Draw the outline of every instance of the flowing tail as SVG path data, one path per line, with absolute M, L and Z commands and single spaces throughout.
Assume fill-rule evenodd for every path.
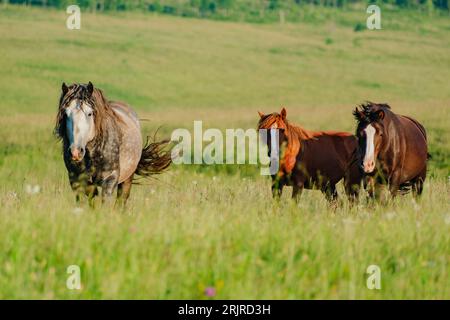
M 142 177 L 149 177 L 153 175 L 162 173 L 169 167 L 172 162 L 170 149 L 167 151 L 167 147 L 171 141 L 165 140 L 158 142 L 149 142 L 149 137 L 147 137 L 147 141 L 142 151 L 142 154 L 135 173 L 136 174 Z

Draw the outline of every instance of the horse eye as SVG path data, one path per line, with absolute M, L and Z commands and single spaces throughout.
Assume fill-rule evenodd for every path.
M 89 112 L 88 115 L 89 117 L 92 116 L 92 112 Z

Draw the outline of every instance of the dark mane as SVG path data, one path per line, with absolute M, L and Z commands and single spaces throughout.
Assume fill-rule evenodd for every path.
M 365 124 L 372 122 L 378 119 L 377 114 L 380 110 L 386 111 L 390 111 L 392 109 L 391 108 L 388 104 L 384 103 L 376 103 L 368 101 L 365 101 L 367 102 L 361 104 L 357 107 L 354 109 L 353 114 L 358 123 Z
M 66 133 L 65 120 L 66 112 L 65 114 L 65 109 L 72 100 L 77 99 L 83 101 L 92 106 L 94 114 L 94 119 L 96 134 L 96 136 L 102 136 L 106 130 L 106 118 L 111 118 L 118 122 L 122 121 L 110 106 L 110 102 L 104 97 L 103 93 L 100 89 L 94 88 L 91 94 L 88 89 L 88 85 L 84 84 L 73 84 L 68 87 L 68 91 L 61 94 L 54 132 L 54 133 L 58 139 L 63 139 Z

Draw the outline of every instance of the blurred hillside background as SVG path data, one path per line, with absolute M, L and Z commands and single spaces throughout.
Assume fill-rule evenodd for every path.
M 449 15 L 449 0 L 81 0 L 77 1 L 67 0 L 3 0 L 4 4 L 10 3 L 19 5 L 62 8 L 72 4 L 77 4 L 84 9 L 88 9 L 92 12 L 113 11 L 125 11 L 129 10 L 155 12 L 163 14 L 187 17 L 208 18 L 222 20 L 256 22 L 269 22 L 273 21 L 296 22 L 309 17 L 308 11 L 304 7 L 323 7 L 343 9 L 366 7 L 370 4 L 383 5 L 383 9 L 395 10 L 404 9 L 411 9 L 428 14 Z

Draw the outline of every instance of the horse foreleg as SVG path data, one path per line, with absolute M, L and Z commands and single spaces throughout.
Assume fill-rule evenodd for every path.
M 293 187 L 292 195 L 292 199 L 297 203 L 299 202 L 303 189 L 303 184 L 294 184 Z
M 364 187 L 367 191 L 369 199 L 369 202 L 373 204 L 376 202 L 374 201 L 380 201 L 382 197 L 384 189 L 384 186 L 378 177 L 371 176 L 367 176 L 364 180 Z
M 116 171 L 114 171 L 109 175 L 105 178 L 103 179 L 102 184 L 102 201 L 103 203 L 108 202 L 110 202 L 114 191 L 117 186 L 118 182 L 118 175 Z
M 353 204 L 358 201 L 359 193 L 361 186 L 362 175 L 358 167 L 354 166 L 355 167 L 350 168 L 346 174 L 345 173 L 344 180 L 345 192 L 350 203 L 351 204 Z
M 75 193 L 75 200 L 78 206 L 80 204 L 84 189 L 83 191 L 83 189 L 82 185 L 79 181 L 75 180 L 69 182 L 72 189 Z
M 345 190 L 347 195 L 348 200 L 350 203 L 352 205 L 358 202 L 360 187 L 361 186 L 357 184 L 353 184 L 349 182 L 346 182 L 345 186 Z
M 335 206 L 336 205 L 338 196 L 337 191 L 335 185 L 328 185 L 328 186 L 323 188 L 322 191 L 322 193 L 324 193 L 326 198 L 329 203 Z
M 274 199 L 279 199 L 281 196 L 284 185 L 279 179 L 274 179 L 272 185 L 272 194 Z
M 97 186 L 93 184 L 89 184 L 91 185 L 87 185 L 85 189 L 85 194 L 87 195 L 88 199 L 88 203 L 90 207 L 94 207 L 94 199 L 98 194 Z

